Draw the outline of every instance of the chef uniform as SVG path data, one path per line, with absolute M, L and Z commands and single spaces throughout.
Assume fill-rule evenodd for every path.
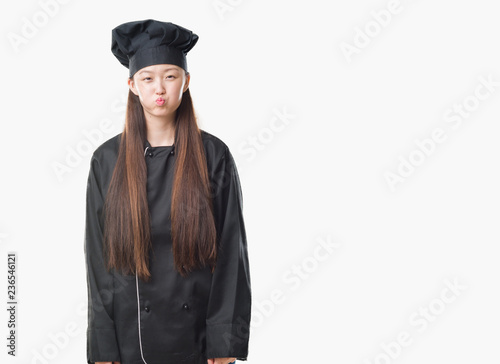
M 147 167 L 147 193 L 151 222 L 151 248 L 149 264 L 152 280 L 145 283 L 135 275 L 124 275 L 114 270 L 106 271 L 103 252 L 103 205 L 117 159 L 122 132 L 102 143 L 94 152 L 91 158 L 86 197 L 85 243 L 84 248 L 88 288 L 87 362 L 118 361 L 122 364 L 207 364 L 207 358 L 235 357 L 239 360 L 247 360 L 251 309 L 251 288 L 246 236 L 242 210 L 242 195 L 239 178 L 234 159 L 227 145 L 217 137 L 200 129 L 206 157 L 217 235 L 218 250 L 216 267 L 213 274 L 209 267 L 192 271 L 187 277 L 182 277 L 174 267 L 172 248 L 170 213 L 172 187 L 176 153 L 175 146 L 151 146 L 148 140 L 144 140 L 144 156 Z M 152 64 L 176 64 L 186 69 L 185 56 L 199 38 L 190 31 L 171 23 L 149 20 L 125 23 L 113 30 L 113 52 L 122 63 L 130 68 L 132 76 L 139 69 Z

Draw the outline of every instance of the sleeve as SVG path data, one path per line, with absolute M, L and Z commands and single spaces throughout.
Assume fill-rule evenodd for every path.
M 213 274 L 207 314 L 206 327 L 207 358 L 234 357 L 240 360 L 247 360 L 251 310 L 251 290 L 249 265 L 246 236 L 242 210 L 242 195 L 238 173 L 234 160 L 227 146 L 225 151 L 214 172 L 212 189 L 214 208 L 214 215 L 218 233 L 218 253 L 216 267 Z
M 100 180 L 98 159 L 93 155 L 91 160 L 86 193 L 86 214 L 84 248 L 88 297 L 87 356 L 87 363 L 111 361 L 120 361 L 120 357 L 117 343 L 113 318 L 113 275 L 107 272 L 104 264 L 103 249 L 103 220 L 102 216 L 103 202 L 102 185 Z

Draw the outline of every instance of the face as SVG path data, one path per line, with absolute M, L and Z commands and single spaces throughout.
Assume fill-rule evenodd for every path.
M 175 116 L 176 111 L 181 102 L 183 93 L 186 91 L 189 85 L 190 75 L 185 72 L 181 67 L 169 64 L 161 64 L 157 65 L 152 65 L 141 69 L 134 74 L 133 79 L 128 79 L 128 84 L 131 91 L 138 96 L 146 114 L 145 117 L 155 117 L 164 118 L 172 120 Z

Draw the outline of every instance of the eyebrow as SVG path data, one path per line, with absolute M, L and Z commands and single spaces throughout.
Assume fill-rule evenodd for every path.
M 169 67 L 171 68 L 167 68 L 163 70 L 162 71 L 162 72 L 166 72 L 171 70 L 176 71 L 178 70 L 175 68 Z M 144 70 L 142 71 L 141 71 L 137 74 L 148 73 L 153 73 L 153 72 L 148 70 Z

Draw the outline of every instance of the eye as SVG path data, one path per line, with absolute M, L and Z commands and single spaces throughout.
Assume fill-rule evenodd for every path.
M 171 78 L 169 79 L 173 79 L 176 77 L 172 75 L 168 75 L 167 78 L 167 79 Z
M 146 77 L 142 80 L 146 81 L 152 79 L 150 77 Z

